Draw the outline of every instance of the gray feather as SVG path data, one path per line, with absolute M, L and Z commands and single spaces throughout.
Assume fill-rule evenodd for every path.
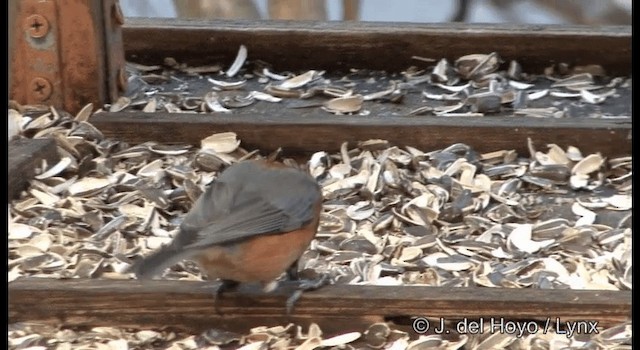
M 197 239 L 184 247 L 194 248 L 228 243 L 244 238 L 262 234 L 288 232 L 301 228 L 313 220 L 314 212 L 313 208 L 322 195 L 316 182 L 309 176 L 295 169 L 289 168 L 264 169 L 258 162 L 242 162 L 223 173 L 215 184 L 201 198 L 183 222 L 183 227 L 198 232 Z
M 159 275 L 167 268 L 181 261 L 190 257 L 193 251 L 185 250 L 176 250 L 173 244 L 168 246 L 163 247 L 142 259 L 137 260 L 129 269 L 129 271 L 134 273 L 138 279 L 149 279 Z
M 140 278 L 148 278 L 158 275 L 168 267 L 184 259 L 188 259 L 199 251 L 213 245 L 231 244 L 237 240 L 262 234 L 288 232 L 301 228 L 314 219 L 314 207 L 321 197 L 321 191 L 315 180 L 308 175 L 293 168 L 265 168 L 260 162 L 246 161 L 231 166 L 222 173 L 215 182 L 211 184 L 196 202 L 181 224 L 180 230 L 170 245 L 135 263 L 131 269 Z

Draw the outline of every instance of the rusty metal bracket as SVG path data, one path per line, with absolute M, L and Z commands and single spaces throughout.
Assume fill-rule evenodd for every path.
M 91 102 L 99 106 L 105 103 L 116 100 L 118 96 L 126 87 L 125 63 L 121 29 L 124 19 L 117 0 L 18 0 L 15 23 L 10 33 L 13 40 L 10 65 L 10 98 L 24 104 L 45 104 L 63 108 L 72 113 Z

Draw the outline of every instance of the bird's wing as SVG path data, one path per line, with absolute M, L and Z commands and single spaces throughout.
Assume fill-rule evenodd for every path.
M 317 198 L 313 193 L 290 196 L 285 200 L 274 201 L 264 197 L 262 193 L 256 192 L 244 192 L 242 198 L 225 216 L 215 218 L 209 223 L 197 231 L 197 239 L 184 247 L 188 249 L 195 248 L 203 248 L 213 245 L 231 243 L 237 240 L 261 234 L 288 232 L 301 228 L 313 220 L 314 208 Z

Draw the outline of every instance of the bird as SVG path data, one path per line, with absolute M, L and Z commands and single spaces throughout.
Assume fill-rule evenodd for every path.
M 221 279 L 222 283 L 215 296 L 241 283 L 250 282 L 260 282 L 264 290 L 273 289 L 274 281 L 286 271 L 292 277 L 297 269 L 297 261 L 309 246 L 317 231 L 322 207 L 322 192 L 316 180 L 307 173 L 275 161 L 265 160 L 246 160 L 228 166 L 206 189 L 183 219 L 173 240 L 153 253 L 134 262 L 129 270 L 139 279 L 149 279 L 161 274 L 169 267 L 183 260 L 194 260 L 206 274 L 209 280 Z M 287 301 L 287 312 L 301 293 L 297 293 Z

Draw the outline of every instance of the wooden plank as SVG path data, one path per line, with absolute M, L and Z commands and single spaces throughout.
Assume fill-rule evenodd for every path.
M 288 154 L 305 154 L 322 150 L 332 152 L 337 151 L 342 143 L 376 138 L 385 139 L 398 146 L 408 145 L 427 151 L 444 148 L 454 143 L 466 143 L 481 153 L 503 149 L 514 149 L 524 155 L 528 155 L 527 138 L 531 138 L 539 149 L 546 149 L 546 144 L 555 143 L 563 147 L 570 145 L 578 147 L 585 153 L 600 152 L 606 156 L 631 155 L 631 120 L 620 121 L 597 119 L 551 119 L 500 117 L 469 118 L 417 117 L 394 117 L 328 116 L 317 111 L 282 109 L 278 115 L 267 113 L 256 115 L 185 114 L 155 113 L 151 114 L 122 112 L 96 114 L 89 120 L 107 136 L 135 144 L 148 141 L 169 142 L 183 142 L 199 145 L 201 139 L 215 132 L 233 131 L 237 133 L 244 148 L 271 151 L 281 147 Z
M 410 58 L 415 55 L 437 59 L 444 57 L 451 60 L 466 54 L 498 52 L 506 64 L 511 60 L 518 60 L 527 72 L 541 73 L 543 68 L 557 62 L 573 64 L 600 64 L 612 75 L 628 75 L 631 70 L 631 26 L 562 26 L 465 24 L 461 23 L 431 24 L 353 22 L 234 21 L 195 21 L 172 19 L 146 19 L 130 18 L 122 29 L 126 55 L 129 60 L 145 63 L 160 63 L 167 55 L 191 64 L 232 63 L 240 44 L 247 45 L 250 59 L 260 59 L 270 63 L 279 70 L 311 69 L 335 69 L 362 68 L 398 71 L 413 65 L 425 65 Z
M 444 318 L 451 320 L 466 318 L 494 317 L 512 320 L 535 320 L 544 322 L 549 317 L 552 321 L 591 320 L 599 322 L 600 326 L 629 320 L 631 316 L 631 291 L 557 290 L 478 288 L 455 288 L 412 286 L 401 287 L 338 285 L 329 286 L 303 294 L 291 316 L 286 316 L 284 309 L 285 301 L 293 289 L 291 284 L 282 286 L 272 293 L 266 294 L 253 286 L 247 285 L 223 295 L 217 302 L 218 312 L 214 309 L 214 283 L 179 281 L 95 280 L 78 279 L 64 280 L 30 278 L 9 283 L 9 322 L 31 321 L 80 326 L 106 325 L 128 327 L 169 327 L 196 330 L 202 330 L 214 327 L 244 332 L 252 326 L 285 324 L 293 322 L 303 325 L 316 322 L 325 330 L 343 331 L 356 328 L 360 330 L 375 321 L 392 320 L 409 323 L 412 317 Z
M 33 176 L 35 172 L 35 168 L 41 166 L 41 162 L 44 158 L 50 166 L 59 160 L 54 139 L 17 139 L 9 142 L 8 163 L 8 198 L 9 200 L 18 196 L 20 192 L 25 188 L 28 182 Z

